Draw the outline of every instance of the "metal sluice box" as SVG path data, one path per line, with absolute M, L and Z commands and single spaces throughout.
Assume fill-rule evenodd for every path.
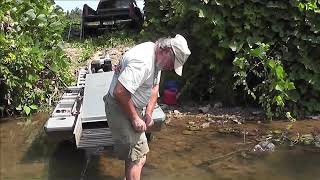
M 62 100 L 58 104 L 45 126 L 45 130 L 48 135 L 61 136 L 61 140 L 70 138 L 70 133 L 75 141 L 78 148 L 91 148 L 112 146 L 114 142 L 109 127 L 108 129 L 107 118 L 105 114 L 105 107 L 103 97 L 108 93 L 114 72 L 106 72 L 90 74 L 86 74 L 85 79 L 85 83 L 80 85 L 85 88 L 82 96 L 80 92 L 74 91 L 68 94 L 65 93 Z M 155 123 L 151 131 L 157 131 L 161 130 L 161 127 L 165 120 L 165 114 L 158 105 L 154 110 L 153 115 L 153 119 Z M 81 104 L 77 99 L 77 97 L 82 99 Z M 55 111 L 60 109 L 66 110 L 64 111 Z

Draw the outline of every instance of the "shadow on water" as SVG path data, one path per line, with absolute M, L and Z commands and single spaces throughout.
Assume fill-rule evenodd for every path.
M 65 141 L 58 144 L 51 156 L 48 163 L 48 180 L 81 180 L 79 179 L 86 180 L 114 180 L 114 178 L 100 174 L 98 166 L 99 164 L 99 156 L 93 156 L 90 161 L 86 170 L 85 176 L 81 177 L 81 174 L 85 167 L 87 161 L 86 156 L 86 152 L 81 149 L 77 149 L 75 144 L 69 141 Z
M 85 167 L 86 163 L 86 154 L 85 150 L 81 149 L 77 149 L 75 143 L 71 141 L 65 141 L 58 143 L 53 143 L 48 141 L 45 135 L 38 135 L 33 141 L 31 145 L 24 154 L 20 162 L 20 163 L 28 165 L 34 163 L 43 163 L 47 167 L 44 174 L 48 174 L 46 179 L 51 180 L 109 180 L 115 180 L 114 177 L 102 175 L 98 168 L 100 156 L 92 156 L 87 167 L 85 175 L 81 178 L 81 174 Z
M 31 145 L 29 147 L 25 152 L 20 162 L 23 163 L 30 163 L 41 162 L 45 162 L 50 154 L 50 153 L 54 148 L 54 144 L 48 142 L 45 136 L 41 131 L 32 141 Z
M 99 163 L 100 156 L 92 156 L 85 173 L 84 177 L 81 177 L 81 174 L 85 167 L 87 161 L 86 156 L 86 152 L 81 149 L 77 149 L 75 144 L 69 141 L 65 141 L 59 144 L 58 144 L 55 150 L 52 154 L 49 160 L 48 180 L 81 180 L 79 179 L 88 180 L 114 180 L 116 179 L 110 176 L 106 176 L 101 174 L 98 167 Z
M 74 144 L 68 141 L 64 141 L 57 145 L 49 160 L 48 175 L 48 180 L 66 179 L 75 180 L 79 180 L 81 176 L 82 169 L 84 165 L 85 161 L 85 152 L 76 148 Z

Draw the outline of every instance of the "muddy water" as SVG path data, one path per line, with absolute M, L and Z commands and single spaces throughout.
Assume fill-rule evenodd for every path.
M 276 152 L 270 154 L 258 155 L 250 153 L 245 149 L 250 149 L 254 146 L 255 142 L 248 140 L 246 144 L 242 143 L 244 138 L 230 135 L 223 135 L 217 132 L 215 127 L 211 127 L 198 131 L 192 132 L 191 136 L 182 133 L 185 129 L 186 124 L 191 118 L 187 119 L 180 118 L 172 121 L 159 132 L 154 134 L 155 138 L 150 145 L 151 152 L 149 154 L 147 162 L 143 171 L 143 180 L 191 180 L 195 179 L 204 180 L 232 180 L 267 180 L 271 179 L 276 180 L 320 180 L 320 153 L 319 149 L 300 147 L 289 148 L 277 146 Z M 0 121 L 0 180 L 23 179 L 75 180 L 80 179 L 81 170 L 85 163 L 85 151 L 77 150 L 72 143 L 67 142 L 61 143 L 56 145 L 48 142 L 42 132 L 41 128 L 47 117 L 47 114 L 39 114 L 33 118 L 32 124 L 29 122 L 21 124 L 19 120 L 10 119 Z M 122 169 L 123 163 L 113 158 L 111 153 L 105 152 L 99 156 L 93 157 L 87 169 L 85 179 L 100 180 L 109 180 L 120 179 L 123 175 Z M 310 128 L 320 125 L 319 122 L 313 122 L 307 121 L 299 124 L 307 131 Z M 251 125 L 247 125 L 253 128 L 259 128 L 259 126 Z M 263 125 L 266 126 L 275 126 L 273 125 Z

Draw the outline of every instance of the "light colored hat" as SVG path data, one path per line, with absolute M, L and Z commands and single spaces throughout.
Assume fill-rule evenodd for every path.
M 175 55 L 175 59 L 174 66 L 175 71 L 180 77 L 182 74 L 183 66 L 187 59 L 191 53 L 188 47 L 188 45 L 186 40 L 182 35 L 178 34 L 173 38 L 171 38 L 171 46 Z

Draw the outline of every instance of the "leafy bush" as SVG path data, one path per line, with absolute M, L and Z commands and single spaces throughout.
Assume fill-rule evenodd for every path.
M 147 28 L 144 33 L 152 37 L 156 33 L 163 35 L 179 33 L 185 35 L 189 41 L 192 53 L 191 57 L 184 70 L 186 84 L 184 94 L 191 97 L 202 97 L 202 99 L 212 99 L 221 98 L 225 103 L 234 104 L 244 104 L 248 102 L 247 95 L 243 95 L 243 91 L 250 96 L 265 109 L 266 113 L 269 117 L 280 115 L 282 112 L 292 110 L 297 114 L 301 115 L 320 112 L 320 60 L 320 6 L 317 0 L 304 1 L 298 0 L 291 0 L 287 2 L 259 0 L 202 0 L 198 1 L 192 0 L 150 0 L 146 2 Z M 237 91 L 231 87 L 238 87 Z
M 61 34 L 64 27 L 62 23 L 63 12 L 56 10 L 51 1 L 42 0 L 36 1 L 30 0 L 26 1 L 6 0 L 0 1 L 0 77 L 1 79 L 0 84 L 1 88 L 0 97 L 1 99 L 0 106 L 9 113 L 12 113 L 15 109 L 28 115 L 32 110 L 36 110 L 38 106 L 49 101 L 55 91 L 61 84 L 70 82 L 71 78 L 68 68 L 69 61 L 62 50 L 61 45 Z

